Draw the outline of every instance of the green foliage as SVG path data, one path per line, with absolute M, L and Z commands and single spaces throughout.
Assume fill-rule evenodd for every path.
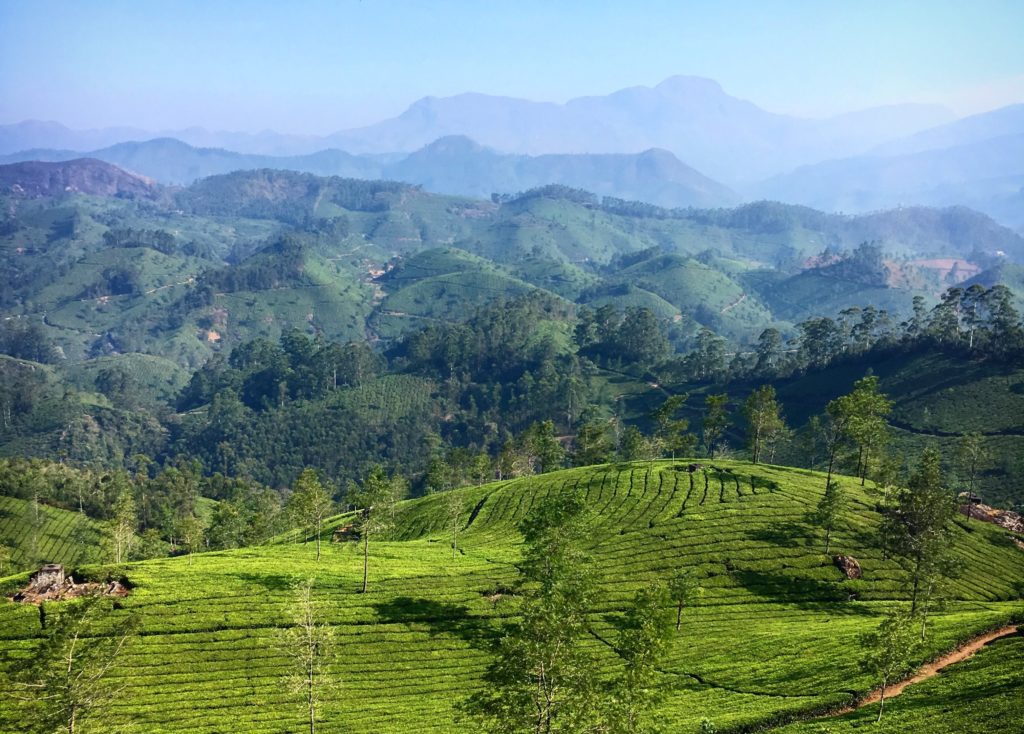
M 914 630 L 912 617 L 901 610 L 896 610 L 886 617 L 879 625 L 877 631 L 863 635 L 862 642 L 865 648 L 865 654 L 862 660 L 862 667 L 880 682 L 882 692 L 877 721 L 881 720 L 884 707 L 885 688 L 891 682 L 900 678 L 912 669 L 914 656 L 918 643 Z

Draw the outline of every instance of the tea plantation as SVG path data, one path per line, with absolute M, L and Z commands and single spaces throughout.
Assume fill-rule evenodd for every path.
M 850 703 L 874 684 L 859 668 L 860 634 L 873 629 L 893 602 L 906 599 L 905 572 L 878 548 L 877 494 L 843 478 L 850 501 L 834 536 L 832 553 L 853 554 L 864 569 L 863 579 L 847 580 L 823 553 L 823 537 L 806 519 L 823 493 L 824 476 L 815 472 L 721 460 L 707 476 L 685 472 L 685 464 L 660 461 L 589 467 L 455 490 L 463 502 L 456 559 L 449 543 L 447 496 L 435 495 L 399 504 L 389 540 L 371 543 L 369 593 L 358 593 L 362 575 L 361 547 L 351 542 L 328 542 L 319 563 L 311 544 L 283 542 L 267 546 L 132 564 L 125 570 L 135 589 L 110 616 L 134 613 L 141 619 L 141 633 L 130 642 L 114 673 L 123 690 L 113 704 L 81 726 L 88 733 L 127 727 L 139 732 L 290 732 L 303 730 L 304 708 L 282 685 L 285 657 L 273 643 L 278 629 L 291 623 L 292 581 L 315 577 L 315 593 L 336 633 L 336 654 L 329 668 L 335 686 L 324 709 L 321 732 L 472 732 L 475 724 L 459 717 L 459 703 L 481 686 L 496 623 L 517 613 L 513 585 L 522 541 L 516 526 L 544 496 L 576 487 L 585 492 L 594 517 L 589 543 L 601 589 L 591 617 L 593 645 L 611 676 L 619 661 L 611 646 L 617 617 L 640 585 L 684 567 L 695 570 L 706 593 L 686 611 L 660 678 L 667 695 L 660 710 L 666 731 L 696 733 L 705 717 L 723 732 L 779 724 Z M 949 584 L 946 608 L 935 614 L 920 663 L 1024 612 L 1024 554 L 999 527 L 960 519 L 954 529 L 961 572 Z M 1010 639 L 887 704 L 886 731 L 970 731 L 969 719 L 984 714 L 989 696 L 998 707 L 1020 682 L 1020 640 Z M 0 668 L 28 654 L 40 632 L 37 609 L 4 601 L 0 605 Z M 872 719 L 870 707 L 848 717 L 795 725 L 786 732 L 846 731 Z M 0 731 L 19 731 L 19 705 L 0 697 Z M 324 539 L 350 522 L 344 515 L 329 522 Z M 25 581 L 22 576 L 2 581 L 7 593 Z

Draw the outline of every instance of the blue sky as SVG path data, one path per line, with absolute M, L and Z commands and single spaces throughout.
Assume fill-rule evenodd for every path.
M 50 118 L 78 128 L 123 125 L 164 130 L 190 126 L 322 134 L 396 115 L 418 97 L 473 91 L 560 102 L 575 96 L 607 93 L 629 85 L 652 85 L 676 73 L 716 78 L 727 91 L 772 111 L 819 116 L 901 101 L 940 102 L 963 115 L 1024 100 L 1024 1 L 811 1 L 630 2 L 385 0 L 195 2 L 0 0 L 0 122 Z

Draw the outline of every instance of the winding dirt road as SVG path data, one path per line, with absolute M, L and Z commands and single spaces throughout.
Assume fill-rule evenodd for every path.
M 1011 625 L 983 634 L 969 640 L 953 651 L 923 666 L 912 677 L 885 687 L 885 696 L 887 700 L 901 694 L 907 687 L 933 677 L 939 673 L 948 666 L 965 660 L 971 657 L 982 648 L 995 640 L 1015 634 L 1019 631 L 1019 625 Z M 837 716 L 852 712 L 857 709 L 877 702 L 881 699 L 882 689 L 876 689 L 866 697 L 855 704 L 836 711 L 830 716 Z

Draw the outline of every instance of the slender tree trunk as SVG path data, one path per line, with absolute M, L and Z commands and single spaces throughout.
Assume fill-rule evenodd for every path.
M 917 608 L 920 576 L 921 559 L 918 557 L 915 564 L 912 593 L 912 598 L 911 615 L 915 614 Z
M 683 603 L 679 602 L 677 606 L 677 616 L 675 628 L 678 631 L 681 625 L 681 615 L 683 608 Z
M 314 687 L 315 683 L 314 678 L 314 670 L 312 664 L 308 670 L 307 689 L 307 697 L 309 721 L 309 734 L 315 734 L 315 704 Z
M 318 517 L 316 527 L 317 531 L 316 546 L 316 560 L 319 561 L 321 556 L 321 521 Z
M 829 554 L 830 545 L 831 527 L 826 528 L 825 549 L 825 555 Z
M 364 527 L 363 538 L 363 551 L 364 549 L 363 558 L 363 579 L 361 593 L 366 593 L 368 580 L 368 550 L 369 532 Z
M 885 694 L 888 678 L 887 676 L 883 678 L 883 684 L 881 689 L 880 698 L 880 704 L 878 716 L 875 723 L 879 723 L 881 720 L 884 707 Z

